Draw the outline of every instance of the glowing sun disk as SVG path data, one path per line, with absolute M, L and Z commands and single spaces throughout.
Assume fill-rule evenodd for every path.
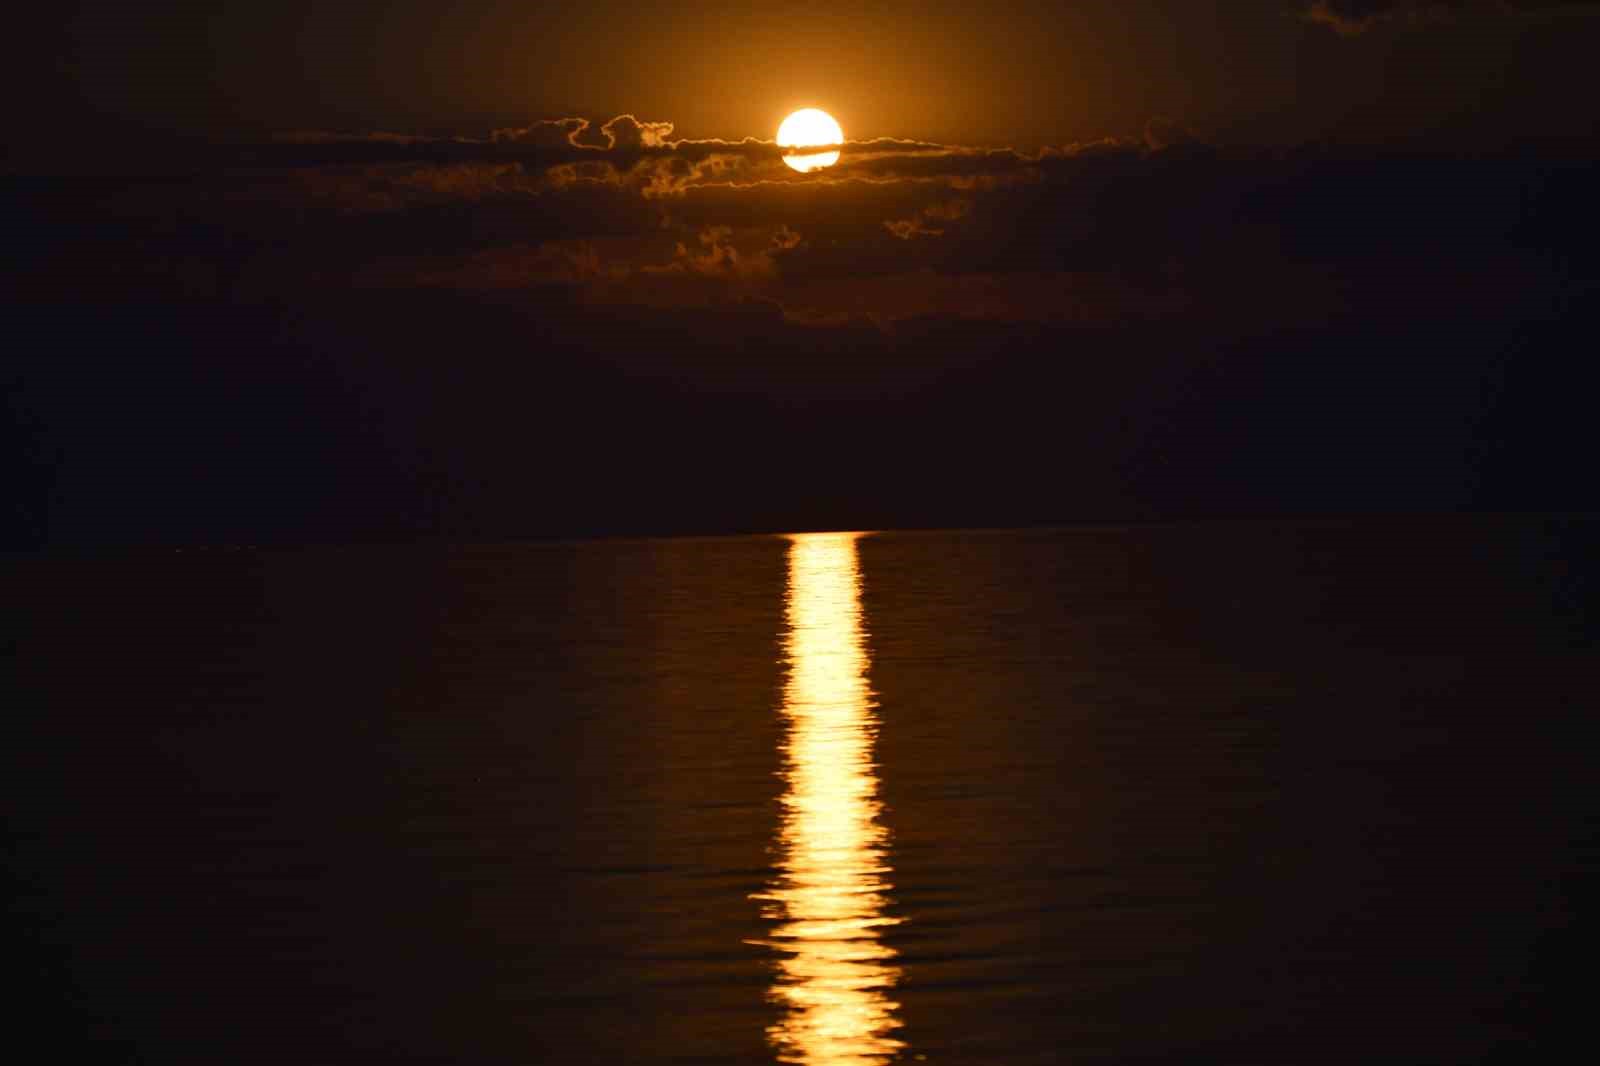
M 776 144 L 784 148 L 801 148 L 838 145 L 843 142 L 843 133 L 838 123 L 827 113 L 815 108 L 805 108 L 794 112 L 784 119 L 777 132 Z M 801 154 L 784 154 L 784 161 L 790 168 L 803 173 L 829 166 L 839 161 L 840 152 L 836 150 Z

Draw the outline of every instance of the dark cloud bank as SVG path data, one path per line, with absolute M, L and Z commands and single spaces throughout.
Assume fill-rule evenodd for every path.
M 264 143 L 172 153 L 117 179 L 14 176 L 5 182 L 7 315 L 21 354 L 5 374 L 12 454 L 22 459 L 6 535 L 16 545 L 417 536 L 488 536 L 1041 522 L 1271 513 L 1594 506 L 1589 479 L 1573 476 L 1589 402 L 1583 388 L 1598 279 L 1594 154 L 1586 144 L 1529 147 L 1489 157 L 1215 147 L 1160 121 L 1133 138 L 1018 152 L 886 139 L 845 144 L 841 164 L 816 176 L 792 173 L 771 142 L 676 139 L 672 124 L 623 116 L 601 123 L 559 118 L 468 140 L 301 132 Z M 1346 18 L 1369 18 L 1396 5 L 1335 5 Z
M 1346 36 L 1358 35 L 1380 24 L 1396 20 L 1424 23 L 1465 15 L 1488 17 L 1515 17 L 1554 13 L 1595 13 L 1600 7 L 1594 0 L 1315 0 L 1304 8 L 1304 15 L 1309 21 L 1326 25 Z

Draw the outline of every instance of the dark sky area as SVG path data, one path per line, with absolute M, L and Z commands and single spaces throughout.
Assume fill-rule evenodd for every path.
M 1251 0 L 1223 5 L 1160 2 L 681 5 L 289 3 L 79 3 L 25 16 L 5 67 L 12 109 L 0 179 L 9 360 L 3 374 L 10 477 L 5 542 L 20 546 L 996 524 L 1251 514 L 1590 508 L 1588 367 L 1595 316 L 1599 3 Z M 836 167 L 795 174 L 770 140 L 785 113 L 809 104 L 836 115 L 848 141 Z
M 538 117 L 632 113 L 670 121 L 690 137 L 768 136 L 784 113 L 810 103 L 830 109 L 853 137 L 893 136 L 1025 148 L 1131 133 L 1158 116 L 1229 142 L 1292 143 L 1323 139 L 1379 144 L 1422 137 L 1478 147 L 1531 137 L 1583 137 L 1592 134 L 1600 108 L 1591 67 L 1600 32 L 1592 1 L 1502 0 L 1410 4 L 1404 0 L 1250 0 L 1204 5 L 1170 0 L 880 4 L 832 3 L 593 3 L 551 6 L 497 0 L 202 3 L 168 0 L 139 5 L 79 0 L 26 16 L 10 43 L 11 127 L 41 141 L 70 141 L 118 126 L 231 133 L 307 127 L 467 134 Z

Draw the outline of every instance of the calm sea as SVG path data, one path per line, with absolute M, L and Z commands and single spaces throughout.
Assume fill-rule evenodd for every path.
M 1521 518 L 1179 525 L 1149 527 L 197 552 L 12 561 L 4 570 L 10 627 L 5 771 L 13 966 L 32 993 L 11 1003 L 13 1033 L 45 1035 L 58 1059 L 167 1063 L 1298 1063 L 1539 1061 L 1587 1003 L 1587 983 L 1566 976 L 1595 946 L 1577 902 L 1594 876 L 1597 801 L 1586 735 L 1600 689 L 1593 618 L 1596 527 L 1571 520 Z

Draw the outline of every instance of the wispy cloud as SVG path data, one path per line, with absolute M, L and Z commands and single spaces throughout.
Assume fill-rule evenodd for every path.
M 1382 23 L 1402 19 L 1414 23 L 1436 22 L 1469 10 L 1489 15 L 1513 16 L 1555 11 L 1600 11 L 1600 0 L 1315 0 L 1304 7 L 1303 14 L 1308 21 L 1327 26 L 1343 36 L 1357 36 Z
M 1472 169 L 1458 163 L 1398 162 L 1306 152 L 1226 150 L 1203 142 L 1177 122 L 1153 120 L 1136 136 L 1050 146 L 1034 152 L 884 137 L 846 143 L 838 165 L 812 175 L 793 172 L 772 141 L 672 138 L 673 123 L 621 115 L 599 124 L 580 118 L 545 119 L 479 139 L 298 131 L 265 144 L 228 148 L 216 162 L 219 175 L 202 198 L 182 181 L 126 186 L 116 197 L 104 254 L 74 261 L 112 266 L 133 249 L 154 249 L 173 271 L 227 276 L 236 289 L 346 276 L 364 287 L 573 287 L 591 301 L 652 303 L 775 300 L 792 312 L 880 314 L 939 306 L 932 293 L 1017 317 L 1029 294 L 1060 293 L 1052 278 L 1119 277 L 1118 293 L 1142 286 L 1154 307 L 1202 277 L 1272 275 L 1283 265 L 1486 259 L 1564 239 L 1524 209 L 1537 189 L 1516 170 Z M 1035 278 L 1002 299 L 1007 287 L 950 279 Z M 1063 304 L 1053 295 L 1037 303 L 1040 315 L 1058 315 Z M 1129 307 L 1122 295 L 1095 306 Z

